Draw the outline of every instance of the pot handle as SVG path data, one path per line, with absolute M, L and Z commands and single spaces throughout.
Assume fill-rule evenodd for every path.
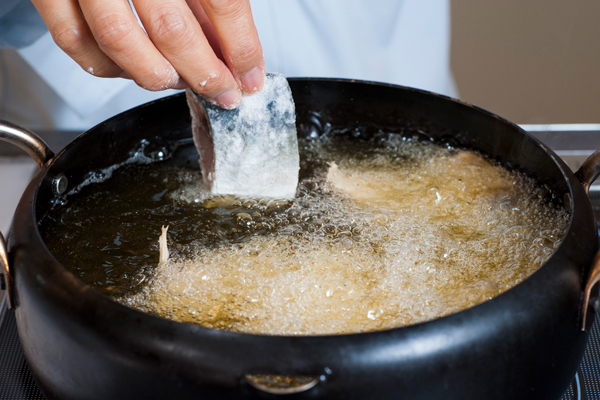
M 43 140 L 33 132 L 6 121 L 0 119 L 0 140 L 13 144 L 27 152 L 36 162 L 41 169 L 48 161 L 54 157 L 54 154 Z
M 8 254 L 6 244 L 3 236 L 0 231 L 0 263 L 2 267 L 0 271 L 0 290 L 5 290 L 6 294 L 8 307 L 9 309 L 13 308 L 14 304 L 13 299 L 12 286 L 10 280 L 10 271 L 8 261 Z
M 50 149 L 46 143 L 34 133 L 4 120 L 0 120 L 0 140 L 13 144 L 27 152 L 36 162 L 40 168 L 41 168 L 54 157 L 54 153 Z M 2 268 L 0 270 L 0 289 L 6 290 L 7 294 L 8 305 L 9 309 L 14 307 L 14 299 L 13 290 L 10 277 L 11 277 L 10 269 L 8 259 L 8 251 L 5 239 L 0 231 L 0 263 Z
M 600 249 L 596 254 L 593 260 L 585 287 L 581 313 L 582 314 L 581 325 L 581 330 L 584 331 L 590 328 L 593 321 L 593 315 L 597 310 L 600 305 L 600 298 L 596 297 L 592 302 L 592 290 L 600 281 Z M 600 149 L 594 153 L 586 160 L 575 174 L 582 184 L 587 194 L 589 195 L 589 189 L 593 182 L 597 179 L 600 174 Z

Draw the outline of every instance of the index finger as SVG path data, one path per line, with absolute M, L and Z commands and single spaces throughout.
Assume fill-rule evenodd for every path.
M 86 71 L 93 75 L 103 77 L 115 77 L 124 71 L 108 57 L 99 47 L 80 11 L 79 6 L 76 0 L 57 1 L 51 0 L 31 0 L 42 18 L 57 45 Z

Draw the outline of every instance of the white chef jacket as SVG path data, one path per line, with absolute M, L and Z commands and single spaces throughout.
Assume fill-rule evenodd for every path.
M 253 14 L 263 49 L 267 71 L 280 72 L 290 77 L 337 77 L 394 83 L 428 90 L 457 97 L 449 65 L 450 13 L 448 0 L 251 0 Z M 48 32 L 26 48 L 0 50 L 0 117 L 31 129 L 50 128 L 85 130 L 118 113 L 145 102 L 171 94 L 176 91 L 148 92 L 138 87 L 130 80 L 93 77 L 83 70 L 53 43 Z

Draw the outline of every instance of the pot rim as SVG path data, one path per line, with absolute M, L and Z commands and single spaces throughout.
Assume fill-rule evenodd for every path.
M 419 323 L 382 330 L 339 334 L 296 336 L 249 333 L 209 328 L 194 324 L 176 321 L 140 311 L 117 302 L 84 282 L 60 263 L 48 248 L 39 230 L 39 217 L 37 211 L 38 196 L 42 182 L 56 162 L 68 152 L 78 142 L 83 140 L 104 124 L 134 110 L 146 107 L 184 95 L 183 92 L 161 98 L 138 106 L 112 117 L 89 129 L 72 141 L 45 165 L 32 180 L 30 184 L 35 186 L 31 208 L 32 217 L 34 222 L 33 229 L 38 240 L 43 246 L 44 250 L 62 274 L 71 277 L 70 281 L 76 283 L 75 289 L 82 295 L 90 296 L 119 312 L 125 312 L 133 318 L 149 321 L 154 325 L 162 325 L 168 329 L 183 329 L 193 334 L 215 334 L 225 338 L 258 338 L 271 341 L 276 340 L 290 340 L 294 342 L 335 341 L 341 338 L 354 339 L 368 338 L 383 335 L 408 335 L 413 332 L 435 330 L 436 325 L 459 324 L 465 320 L 469 320 L 481 312 L 492 313 L 496 306 L 517 293 L 526 291 L 535 279 L 541 275 L 546 274 L 572 240 L 576 213 L 582 207 L 591 207 L 589 200 L 580 184 L 575 188 L 574 182 L 579 182 L 574 174 L 558 156 L 543 143 L 514 123 L 487 110 L 464 101 L 424 90 L 404 86 L 378 82 L 336 78 L 289 78 L 290 82 L 306 83 L 319 82 L 331 82 L 354 83 L 393 88 L 441 98 L 458 104 L 499 120 L 529 138 L 547 154 L 558 168 L 568 188 L 571 199 L 567 232 L 558 247 L 536 271 L 513 287 L 493 298 L 461 311 Z M 590 249 L 590 261 L 596 249 Z M 10 230 L 16 229 L 13 225 Z

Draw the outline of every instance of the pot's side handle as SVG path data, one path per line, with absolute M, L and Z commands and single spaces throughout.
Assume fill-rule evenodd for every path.
M 597 311 L 600 299 L 591 300 L 592 296 L 592 290 L 600 280 L 600 250 L 594 257 L 584 291 L 584 295 L 582 307 L 581 330 L 584 331 L 590 328 L 593 318 L 593 313 Z M 582 184 L 587 194 L 589 194 L 589 189 L 593 182 L 597 179 L 600 174 L 600 150 L 598 150 L 586 160 L 575 174 Z
M 14 307 L 13 299 L 12 286 L 10 280 L 10 271 L 8 262 L 7 249 L 5 241 L 3 236 L 0 231 L 0 263 L 2 267 L 0 271 L 0 275 L 2 275 L 0 278 L 0 289 L 6 291 L 7 304 L 9 309 Z
M 36 162 L 40 168 L 53 158 L 54 154 L 45 142 L 34 133 L 9 122 L 0 120 L 0 140 L 13 144 L 27 152 Z M 2 268 L 0 270 L 0 288 L 7 291 L 8 308 L 14 308 L 14 296 L 11 281 L 11 275 L 8 260 L 8 252 L 5 240 L 0 231 L 0 263 Z
M 586 160 L 575 174 L 578 179 L 580 180 L 584 187 L 586 193 L 589 193 L 589 188 L 592 184 L 597 178 L 600 174 L 600 150 L 598 150 L 589 157 Z
M 27 152 L 36 162 L 41 169 L 48 161 L 54 157 L 54 154 L 43 140 L 33 132 L 6 121 L 0 119 L 0 140 L 13 144 Z
M 582 315 L 581 330 L 584 331 L 590 328 L 593 321 L 593 314 L 598 311 L 600 304 L 600 298 L 596 297 L 592 299 L 592 290 L 600 280 L 600 251 L 595 255 L 586 285 L 584 289 L 584 295 L 582 307 Z

